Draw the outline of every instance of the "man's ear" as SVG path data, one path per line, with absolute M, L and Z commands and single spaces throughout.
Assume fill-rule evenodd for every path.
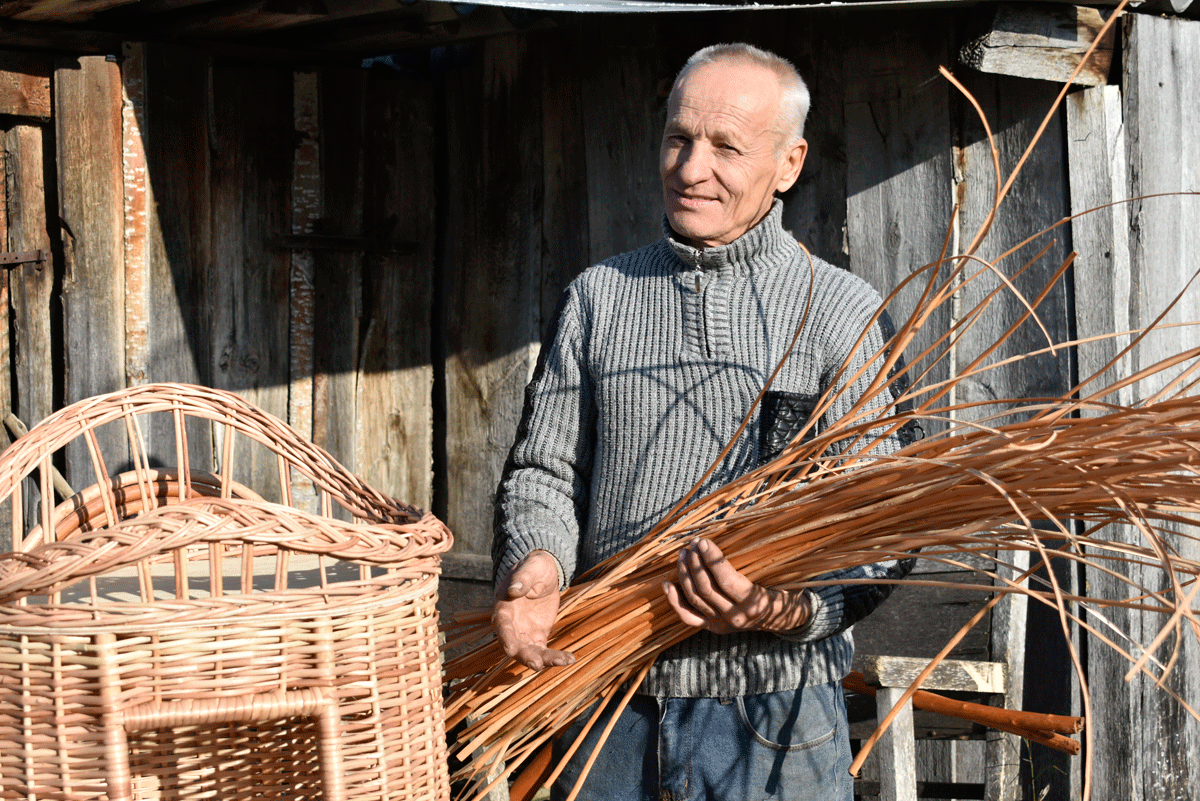
M 775 190 L 781 193 L 786 191 L 797 181 L 807 154 L 808 145 L 806 140 L 800 139 L 788 148 L 781 163 L 780 179 Z

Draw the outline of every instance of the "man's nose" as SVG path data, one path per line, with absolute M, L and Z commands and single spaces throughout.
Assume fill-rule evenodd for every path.
M 681 180 L 687 184 L 692 185 L 702 182 L 710 176 L 712 167 L 711 158 L 711 149 L 704 144 L 693 142 L 680 151 L 678 173 Z

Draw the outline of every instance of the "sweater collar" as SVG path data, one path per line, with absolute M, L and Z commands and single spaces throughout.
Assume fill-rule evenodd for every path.
M 715 247 L 697 248 L 680 241 L 664 215 L 663 226 L 665 239 L 673 251 L 689 270 L 710 270 L 731 269 L 735 271 L 746 271 L 766 268 L 790 261 L 798 248 L 796 241 L 782 226 L 782 201 L 776 197 L 766 216 L 753 228 L 731 243 Z

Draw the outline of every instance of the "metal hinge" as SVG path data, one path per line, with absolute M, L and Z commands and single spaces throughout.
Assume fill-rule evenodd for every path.
M 21 252 L 6 252 L 0 253 L 0 265 L 12 265 L 28 263 L 40 263 L 49 261 L 52 255 L 50 251 L 42 249 L 40 250 Z

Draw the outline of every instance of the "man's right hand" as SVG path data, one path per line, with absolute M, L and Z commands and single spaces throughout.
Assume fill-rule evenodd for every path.
M 572 653 L 547 648 L 548 636 L 559 612 L 558 561 L 548 552 L 539 550 L 529 553 L 497 587 L 492 618 L 493 626 L 507 655 L 536 671 L 551 666 L 566 666 L 574 663 L 576 657 Z

